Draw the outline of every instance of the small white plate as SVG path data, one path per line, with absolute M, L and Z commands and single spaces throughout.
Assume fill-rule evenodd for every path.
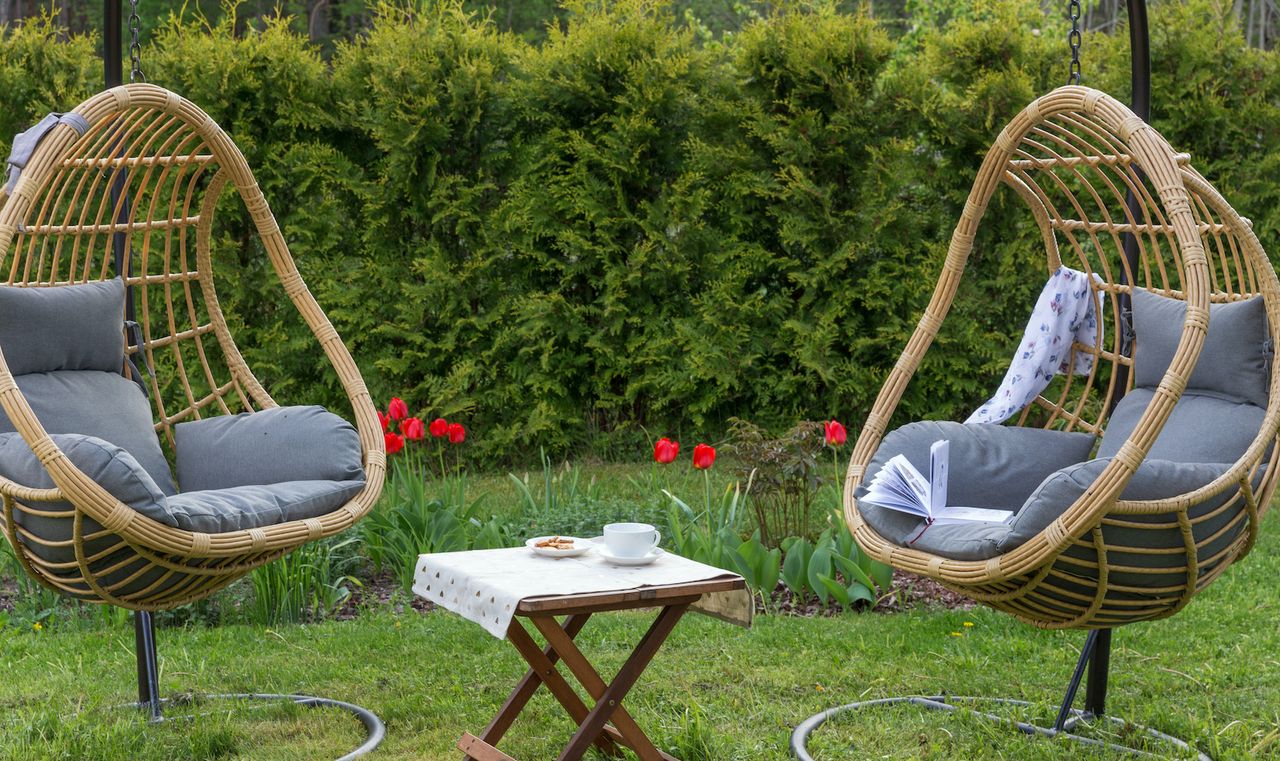
M 591 540 L 561 535 L 549 535 L 531 538 L 526 541 L 526 546 L 538 555 L 557 558 L 581 556 L 592 549 L 595 545 Z M 563 539 L 572 540 L 574 544 L 573 548 L 561 550 L 548 547 L 537 547 L 536 543 L 557 537 Z
M 598 551 L 600 555 L 606 562 L 617 565 L 624 566 L 644 566 L 652 563 L 665 554 L 665 551 L 658 547 L 653 548 L 648 554 L 636 557 L 624 557 L 613 555 L 605 546 L 601 545 Z

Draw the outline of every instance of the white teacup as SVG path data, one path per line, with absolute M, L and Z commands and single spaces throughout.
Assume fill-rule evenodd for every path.
M 645 557 L 660 543 L 661 535 L 655 527 L 649 524 L 637 523 L 614 523 L 603 526 L 603 534 L 606 545 L 610 553 L 617 557 L 630 558 Z

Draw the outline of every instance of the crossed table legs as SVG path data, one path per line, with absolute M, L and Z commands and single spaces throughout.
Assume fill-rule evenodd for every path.
M 621 703 L 689 607 L 700 595 L 666 600 L 661 612 L 611 682 L 606 683 L 573 641 L 591 615 L 590 610 L 567 615 L 562 625 L 553 615 L 528 615 L 530 619 L 549 644 L 541 650 L 518 618 L 513 618 L 508 629 L 508 639 L 531 667 L 479 738 L 466 732 L 456 745 L 465 753 L 462 761 L 516 761 L 495 747 L 539 687 L 544 684 L 578 725 L 578 729 L 558 757 L 559 761 L 578 761 L 593 743 L 611 757 L 620 755 L 619 744 L 628 746 L 644 761 L 680 761 L 657 749 L 631 717 Z M 562 662 L 596 703 L 589 709 L 555 666 L 558 661 Z

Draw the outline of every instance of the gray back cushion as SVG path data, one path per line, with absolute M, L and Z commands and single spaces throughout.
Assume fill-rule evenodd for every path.
M 276 408 L 179 424 L 175 428 L 176 462 L 180 484 L 185 492 L 295 481 L 363 481 L 362 449 L 357 431 L 350 423 L 318 406 L 295 406 Z
M 118 279 L 66 286 L 38 287 L 0 286 L 0 348 L 12 375 L 66 370 L 93 370 L 121 373 L 124 360 L 123 316 L 124 312 L 124 283 Z
M 1234 462 L 1239 459 L 1259 432 L 1265 413 L 1264 408 L 1243 402 L 1187 391 L 1182 395 L 1160 432 L 1148 455 L 1148 459 L 1187 463 L 1211 463 Z M 1112 413 L 1097 454 L 1099 458 L 1114 457 L 1131 434 L 1155 393 L 1147 388 L 1135 388 L 1122 399 Z
M 1211 305 L 1208 330 L 1202 350 L 1188 382 L 1189 389 L 1265 407 L 1267 403 L 1269 361 L 1267 341 L 1269 336 L 1264 302 L 1261 296 L 1246 301 Z M 1145 289 L 1135 288 L 1132 297 L 1133 322 L 1136 341 L 1134 352 L 1134 380 L 1136 386 L 1154 389 L 1169 367 L 1180 339 L 1186 312 L 1186 303 L 1181 300 L 1160 296 Z
M 889 540 L 904 544 L 919 533 L 921 521 L 913 516 L 884 508 L 864 500 L 866 485 L 892 456 L 902 454 L 927 477 L 930 445 L 941 439 L 950 440 L 950 471 L 952 475 L 948 488 L 948 503 L 955 505 L 1010 510 L 1019 509 L 1042 480 L 1054 471 L 1088 458 L 1096 438 L 1089 434 L 987 424 L 968 425 L 949 421 L 923 421 L 906 425 L 888 434 L 868 466 L 863 483 L 856 494 L 860 514 L 877 533 Z M 952 533 L 952 526 L 933 526 L 925 534 L 936 536 Z M 928 543 L 921 544 L 923 537 L 912 546 L 928 551 Z
M 125 450 L 142 466 L 163 493 L 174 494 L 176 489 L 169 466 L 154 430 L 149 402 L 138 385 L 115 372 L 81 370 L 28 374 L 16 378 L 19 388 L 47 432 L 51 434 L 80 434 L 100 438 Z M 11 432 L 16 429 L 0 409 L 0 432 Z

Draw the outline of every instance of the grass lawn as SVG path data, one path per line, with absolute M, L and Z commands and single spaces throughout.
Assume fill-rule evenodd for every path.
M 904 614 L 848 614 L 834 618 L 761 617 L 750 632 L 695 615 L 685 619 L 627 703 L 658 743 L 687 761 L 702 759 L 783 759 L 793 723 L 829 705 L 902 693 L 939 692 L 1017 697 L 1037 703 L 1046 717 L 1069 677 L 1082 634 L 1038 631 L 985 609 L 959 611 L 918 609 Z M 387 721 L 388 737 L 377 759 L 451 758 L 458 733 L 483 728 L 522 669 L 514 650 L 452 614 L 385 605 L 350 621 L 273 628 L 233 625 L 160 631 L 163 692 L 301 691 L 354 701 L 373 709 Z M 0 699 L 7 709 L 0 730 L 0 756 L 7 759 L 270 759 L 331 758 L 359 743 L 359 724 L 341 713 L 325 718 L 305 709 L 275 710 L 267 713 L 216 711 L 195 721 L 152 727 L 112 705 L 131 698 L 134 682 L 131 627 L 97 618 L 72 619 L 40 631 L 4 629 Z M 1115 712 L 1189 739 L 1220 759 L 1280 758 L 1280 514 L 1272 512 L 1257 550 L 1176 617 L 1116 632 L 1109 707 Z M 1052 759 L 1110 757 L 1062 742 L 1029 739 L 973 721 L 891 708 L 831 722 L 811 744 L 818 758 Z M 510 753 L 528 761 L 552 758 L 572 728 L 546 693 L 539 695 L 504 745 Z M 578 640 L 609 668 L 618 665 L 650 619 L 643 613 L 599 615 Z

